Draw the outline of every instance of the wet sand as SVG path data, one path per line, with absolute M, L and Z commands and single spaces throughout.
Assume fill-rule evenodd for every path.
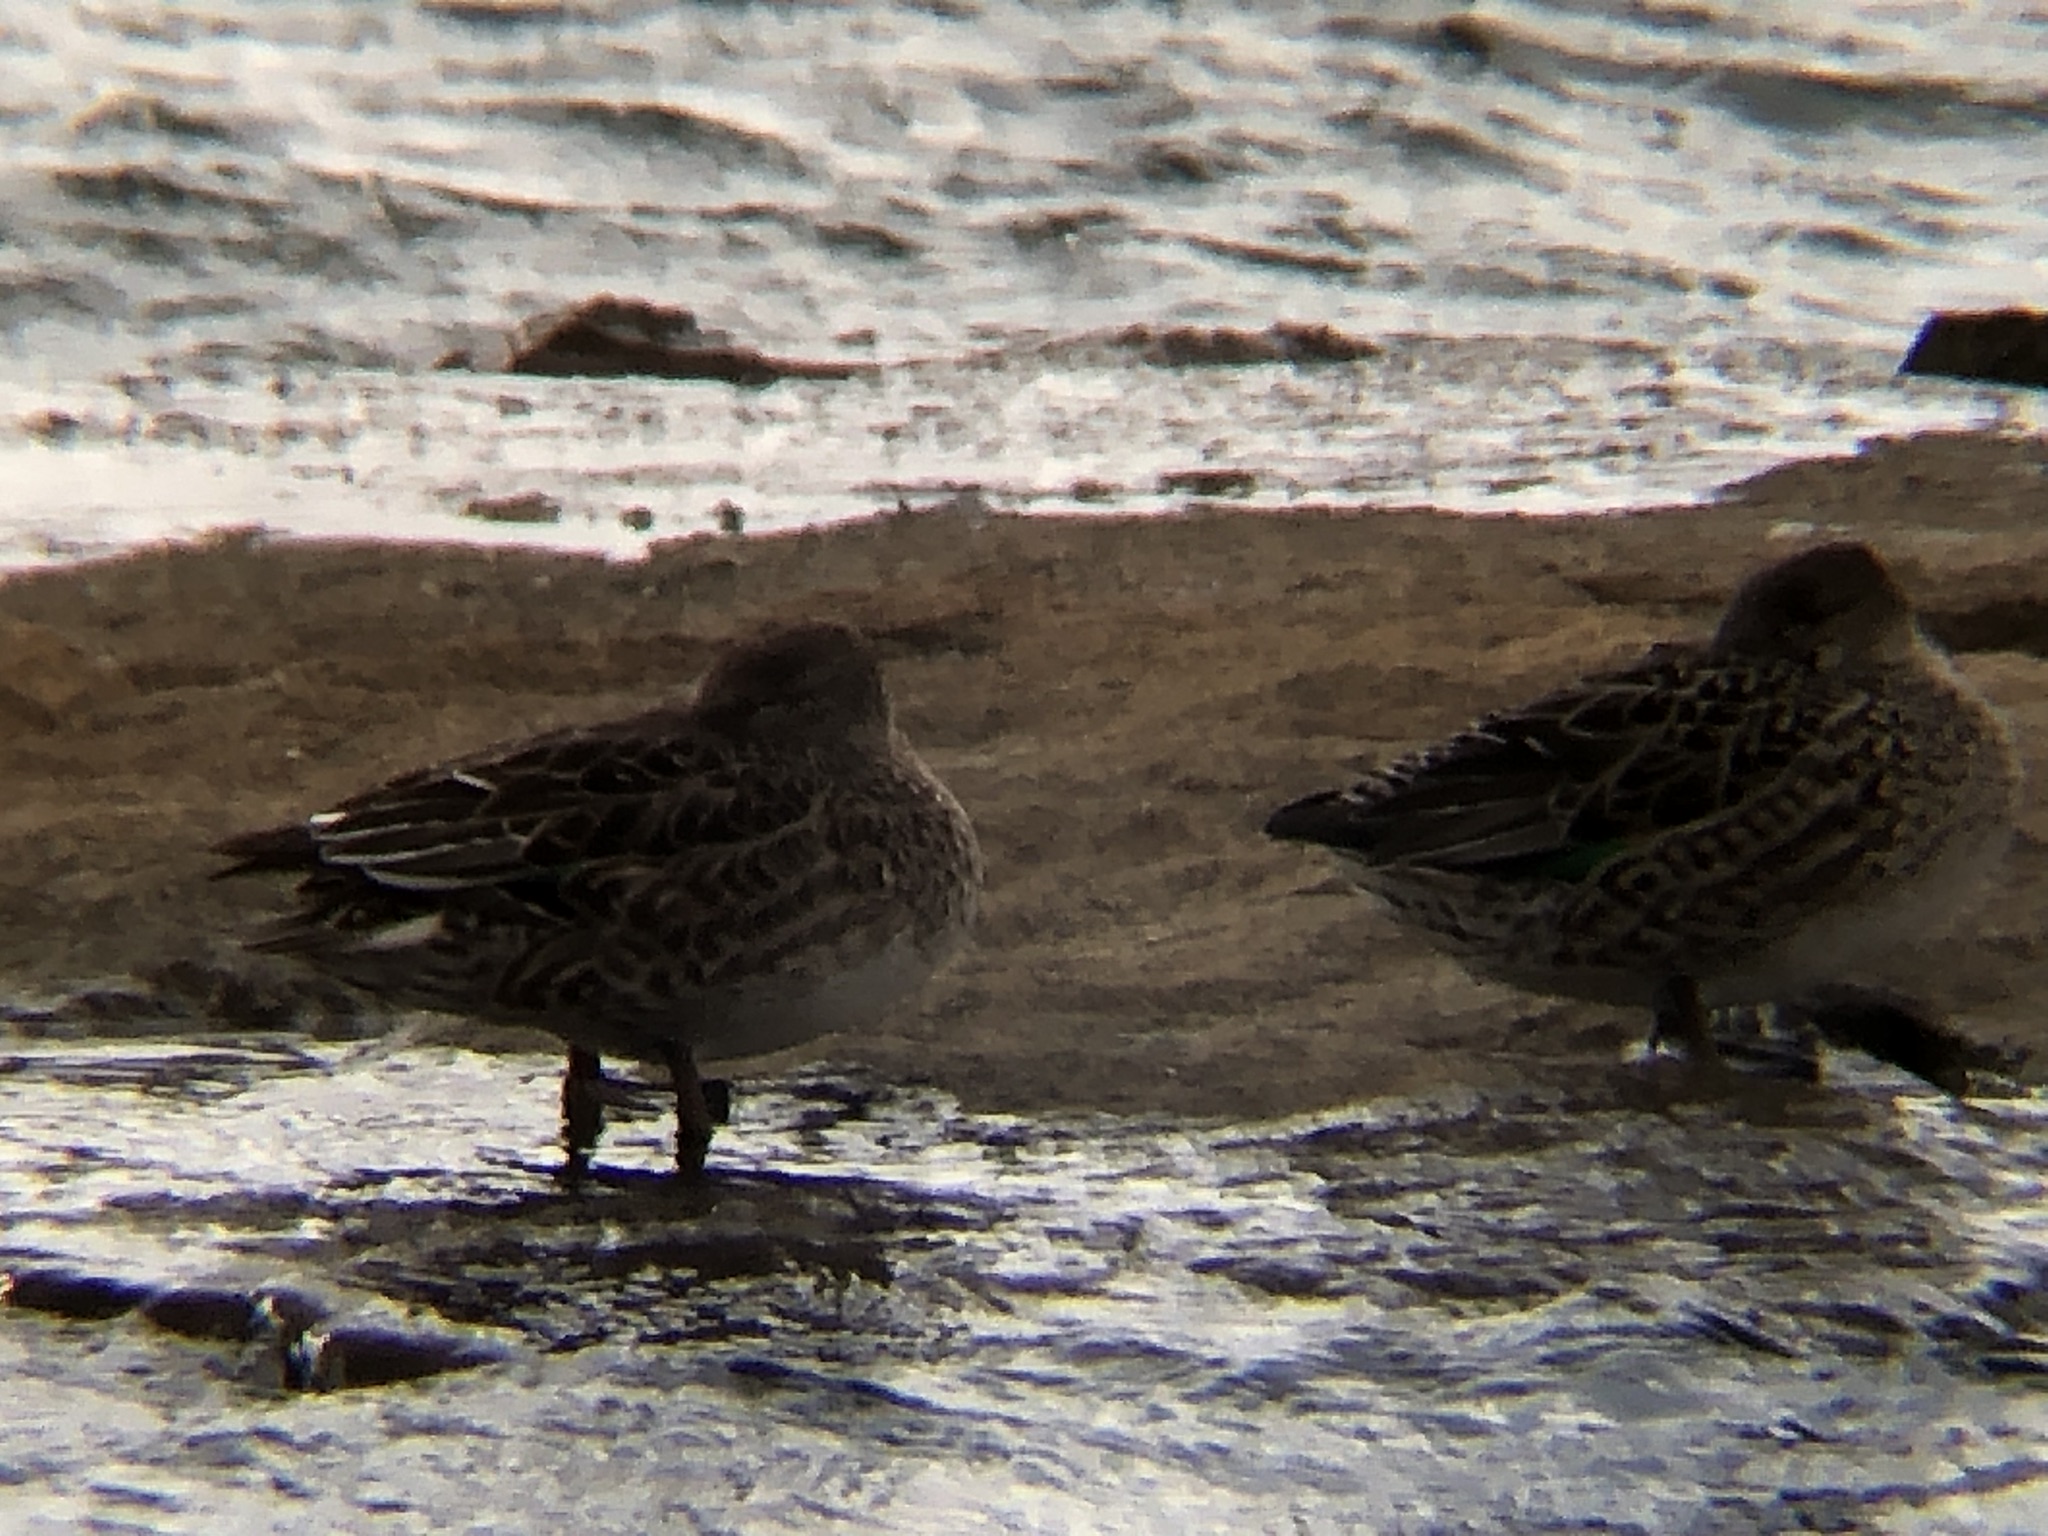
M 491 742 L 631 710 L 690 687 L 720 640 L 761 620 L 832 614 L 882 637 L 905 728 L 975 815 L 989 859 L 990 889 L 977 945 L 880 1034 L 827 1039 L 763 1069 L 819 1058 L 946 1090 L 972 1110 L 1111 1109 L 1255 1118 L 1382 1096 L 1467 1088 L 1489 1096 L 1594 1081 L 1645 1021 L 1476 982 L 1396 928 L 1311 851 L 1267 844 L 1258 829 L 1269 807 L 1658 639 L 1703 634 L 1740 575 L 1815 527 L 1876 542 L 1969 674 L 2012 716 L 2029 764 L 2048 753 L 2048 451 L 2036 441 L 1940 434 L 1771 472 L 1706 507 L 1573 519 L 1477 519 L 1331 507 L 1246 515 L 1212 504 L 1173 518 L 894 516 L 787 537 L 707 537 L 660 546 L 645 564 L 472 548 L 225 540 L 10 578 L 0 586 L 1 994 L 17 1034 L 76 1037 L 168 1032 L 364 1034 L 390 1023 L 372 1006 L 238 946 L 283 892 L 209 882 L 208 844 L 231 832 L 310 811 L 389 773 Z M 2041 1051 L 2048 1033 L 2032 1003 L 2048 944 L 2048 807 L 2033 789 L 2017 845 L 1981 910 L 1879 976 L 1929 999 L 1975 1035 Z M 433 1037 L 524 1048 L 544 1039 L 440 1020 Z

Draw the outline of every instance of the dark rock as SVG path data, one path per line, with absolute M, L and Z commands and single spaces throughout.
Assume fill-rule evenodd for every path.
M 54 409 L 45 409 L 30 413 L 23 421 L 23 428 L 28 435 L 36 440 L 52 446 L 68 446 L 81 436 L 85 424 L 81 419 L 67 412 Z
M 1249 496 L 1256 490 L 1257 478 L 1252 471 L 1230 468 L 1167 471 L 1159 477 L 1159 486 L 1162 493 L 1184 492 L 1190 495 L 1206 497 Z
M 1453 16 L 1435 26 L 1435 42 L 1446 53 L 1460 57 L 1479 67 L 1489 64 L 1507 36 L 1503 30 L 1486 21 L 1471 16 Z
M 154 1325 L 178 1336 L 195 1339 L 246 1342 L 263 1336 L 272 1326 L 259 1300 L 242 1291 L 197 1287 L 180 1287 L 160 1292 L 148 1298 L 141 1307 L 142 1315 Z
M 759 387 L 787 378 L 839 380 L 874 372 L 874 365 L 777 359 L 733 342 L 723 333 L 704 330 L 690 311 L 604 295 L 531 321 L 513 337 L 499 371 L 524 375 L 703 379 Z M 467 352 L 443 358 L 442 366 L 490 370 Z
M 1281 350 L 1284 360 L 1297 364 L 1328 363 L 1347 363 L 1381 356 L 1383 348 L 1371 341 L 1344 333 L 1324 324 L 1314 325 L 1280 322 L 1268 328 L 1267 334 Z
M 1933 313 L 1923 325 L 1898 370 L 1901 374 L 1942 376 L 2048 388 L 2048 313 L 2017 308 L 1994 311 Z
M 559 521 L 562 509 L 560 502 L 544 493 L 530 492 L 501 497 L 474 498 L 464 507 L 462 515 L 492 522 L 518 524 L 552 524 Z
M 1374 343 L 1336 331 L 1330 326 L 1279 322 L 1258 333 L 1227 327 L 1214 328 L 1130 326 L 1111 337 L 1113 345 L 1136 352 L 1143 361 L 1159 366 L 1243 366 L 1277 362 L 1300 364 L 1352 362 L 1378 356 L 1382 349 Z
M 0 1302 L 13 1307 L 80 1321 L 104 1321 L 134 1310 L 150 1294 L 148 1286 L 59 1269 L 29 1269 L 0 1273 Z
M 569 5 L 542 0 L 423 0 L 420 10 L 429 17 L 481 27 L 511 27 L 517 25 L 558 25 L 572 18 Z
M 504 1358 L 503 1353 L 457 1339 L 406 1334 L 374 1326 L 348 1326 L 302 1336 L 285 1354 L 285 1383 L 288 1388 L 316 1392 L 395 1385 L 489 1364 Z

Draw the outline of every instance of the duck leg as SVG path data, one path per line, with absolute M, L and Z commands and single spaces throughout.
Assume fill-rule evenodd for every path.
M 1703 1072 L 1711 1073 L 1722 1065 L 1719 1051 L 1714 1041 L 1697 982 L 1689 976 L 1674 975 L 1663 978 L 1657 985 L 1652 1000 L 1654 1019 L 1651 1041 L 1653 1049 L 1668 1040 L 1676 1040 L 1691 1063 Z
M 732 1096 L 732 1085 L 730 1080 L 718 1078 L 702 1078 L 701 1087 L 710 1117 L 715 1125 L 730 1124 Z
M 558 1175 L 562 1182 L 573 1187 L 588 1174 L 591 1156 L 603 1128 L 603 1104 L 604 1080 L 599 1054 L 573 1045 L 569 1050 L 561 1094 L 564 1161 Z
M 677 1042 L 668 1047 L 666 1053 L 675 1093 L 677 1114 L 677 1135 L 676 1158 L 679 1175 L 687 1179 L 701 1178 L 714 1127 L 713 1107 L 707 1102 L 706 1085 L 699 1075 L 688 1043 Z

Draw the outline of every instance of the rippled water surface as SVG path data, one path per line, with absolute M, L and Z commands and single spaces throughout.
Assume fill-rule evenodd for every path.
M 1234 493 L 1263 506 L 1322 500 L 1544 510 L 1698 496 L 1735 474 L 1870 433 L 1994 419 L 1993 395 L 1889 376 L 1927 310 L 2028 301 L 2048 242 L 2043 14 L 2020 4 L 1144 4 L 704 4 L 203 0 L 191 5 L 17 6 L 0 15 L 0 456 L 12 493 L 0 519 L 0 561 L 16 564 L 238 521 L 306 531 L 540 539 L 629 553 L 649 536 L 704 530 L 729 499 L 757 530 L 908 504 L 1147 511 L 1187 500 L 1168 477 L 1203 466 L 1241 471 Z M 706 325 L 775 354 L 883 364 L 881 376 L 841 385 L 581 385 L 432 372 L 434 361 L 556 306 L 608 291 L 690 307 Z M 1355 366 L 1162 369 L 1102 341 L 1133 325 L 1262 328 L 1325 323 L 1388 348 Z M 460 515 L 472 499 L 536 491 L 558 499 L 559 523 L 502 529 Z
M 11 1529 L 434 1528 L 773 1528 L 1494 1531 L 2037 1530 L 2048 1517 L 2048 1228 L 2040 1214 L 2048 1125 L 2033 1100 L 1957 1104 L 1834 1060 L 1835 1085 L 1660 1112 L 1447 1103 L 1240 1128 L 972 1118 L 942 1100 L 823 1075 L 747 1086 L 709 1200 L 668 1188 L 658 1118 L 616 1131 L 607 1186 L 571 1197 L 548 1182 L 555 1062 L 407 1050 L 262 1052 L 138 1045 L 28 1049 L 5 1062 L 0 1243 L 18 1304 L 0 1315 L 3 1370 L 38 1406 L 0 1426 Z
M 1682 499 L 1785 457 L 1911 428 L 2027 417 L 2010 399 L 1891 372 L 1926 311 L 2037 300 L 2048 237 L 2048 15 L 2037 6 L 1488 0 L 1485 4 L 565 3 L 97 3 L 0 7 L 0 567 L 71 558 L 216 527 L 554 543 L 626 555 L 736 509 L 750 532 L 887 509 L 1161 511 L 1197 500 L 1547 511 Z M 222 1048 L 134 1043 L 19 1046 L 0 1063 L 0 1377 L 0 1529 L 23 1530 L 787 1529 L 1489 1532 L 2036 1531 L 2048 1528 L 2048 1122 L 2034 1099 L 1958 1105 L 1841 1062 L 1830 1089 L 1668 1110 L 1450 1102 L 1250 1126 L 979 1118 L 936 1098 L 825 1074 L 754 1085 L 715 1150 L 715 1200 L 668 1189 L 659 1117 L 618 1126 L 605 1148 L 622 1177 L 573 1198 L 550 1183 L 556 1063 L 406 1049 Z M 556 306 L 608 291 L 672 304 L 772 355 L 876 365 L 846 383 L 725 384 L 521 379 L 433 366 Z M 1383 348 L 1354 365 L 1162 366 L 1127 327 L 1265 328 L 1325 324 Z M 560 509 L 551 524 L 479 521 L 473 503 L 538 492 Z

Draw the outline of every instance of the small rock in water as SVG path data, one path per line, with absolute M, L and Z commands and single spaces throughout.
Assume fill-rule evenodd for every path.
M 562 509 L 560 502 L 544 493 L 530 492 L 501 497 L 482 497 L 471 500 L 464 508 L 463 515 L 491 522 L 518 524 L 552 524 L 559 521 Z
M 126 1314 L 143 1302 L 151 1289 L 144 1285 L 58 1269 L 42 1270 L 13 1270 L 0 1275 L 0 1304 L 80 1321 L 103 1321 Z
M 734 342 L 724 332 L 705 330 L 689 310 L 609 295 L 602 295 L 538 317 L 519 329 L 497 359 L 480 359 L 474 349 L 461 349 L 442 358 L 440 366 L 559 377 L 643 377 L 710 380 L 758 388 L 788 378 L 839 380 L 874 372 L 874 365 L 777 358 Z
M 24 430 L 31 437 L 50 446 L 68 446 L 82 434 L 84 424 L 76 415 L 56 409 L 44 409 L 30 413 L 23 421 Z
M 238 1290 L 181 1286 L 152 1295 L 141 1306 L 141 1314 L 154 1325 L 179 1336 L 193 1339 L 247 1342 L 270 1332 L 272 1324 L 260 1299 Z
M 460 1340 L 406 1334 L 367 1325 L 303 1334 L 285 1353 L 285 1385 L 295 1390 L 325 1391 L 395 1385 L 492 1363 L 503 1357 L 497 1353 Z
M 1202 468 L 1162 473 L 1158 481 L 1162 493 L 1181 491 L 1193 496 L 1210 497 L 1241 497 L 1253 494 L 1257 487 L 1257 476 L 1249 470 L 1226 468 Z
M 1330 326 L 1280 322 L 1259 333 L 1230 327 L 1215 328 L 1130 326 L 1112 336 L 1112 344 L 1135 353 L 1143 363 L 1167 367 L 1246 366 L 1278 362 L 1297 364 L 1346 363 L 1377 357 L 1384 349 L 1369 340 L 1340 333 Z
M 410 1334 L 365 1323 L 321 1327 L 329 1309 L 310 1297 L 291 1290 L 247 1291 L 229 1287 L 186 1286 L 162 1287 L 58 1268 L 31 1268 L 0 1272 L 0 1304 L 76 1322 L 102 1323 L 134 1313 L 168 1334 L 193 1341 L 264 1345 L 272 1387 L 315 1391 L 392 1385 L 497 1362 L 506 1352 L 469 1340 L 430 1334 Z
M 1994 311 L 1962 312 L 1936 312 L 1924 323 L 1898 370 L 1900 374 L 1941 376 L 2048 388 L 2048 312 L 2014 308 Z

